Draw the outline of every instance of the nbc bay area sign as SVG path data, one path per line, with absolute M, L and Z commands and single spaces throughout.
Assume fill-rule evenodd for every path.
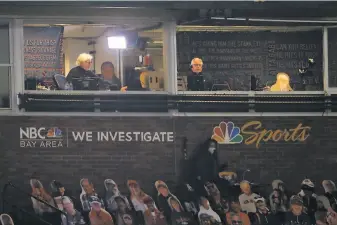
M 256 148 L 259 148 L 262 142 L 266 142 L 271 141 L 277 142 L 281 141 L 288 142 L 304 142 L 310 135 L 311 127 L 307 126 L 303 126 L 300 122 L 295 128 L 287 129 L 277 129 L 275 130 L 267 129 L 262 126 L 262 122 L 258 121 L 251 121 L 244 124 L 241 128 L 237 126 L 231 121 L 227 122 L 222 121 L 218 126 L 213 128 L 212 139 L 218 142 L 218 144 L 239 144 L 243 142 L 247 145 L 255 144 Z

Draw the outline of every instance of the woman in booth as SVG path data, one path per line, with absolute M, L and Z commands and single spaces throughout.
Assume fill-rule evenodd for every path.
M 267 87 L 267 91 L 269 89 L 270 91 L 275 92 L 286 92 L 293 91 L 293 90 L 290 86 L 290 80 L 289 75 L 283 72 L 279 72 L 276 77 L 276 81 L 274 85 L 273 85 L 270 87 L 271 88 Z
M 71 69 L 68 74 L 66 78 L 66 80 L 70 83 L 72 83 L 74 78 L 77 79 L 88 77 L 98 78 L 94 73 L 89 70 L 92 64 L 93 57 L 89 54 L 85 53 L 83 53 L 79 55 L 76 61 L 76 64 L 77 66 Z

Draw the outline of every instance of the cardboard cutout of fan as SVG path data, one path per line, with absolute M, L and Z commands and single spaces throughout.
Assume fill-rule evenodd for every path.
M 289 75 L 283 72 L 281 72 L 276 75 L 276 82 L 270 87 L 266 87 L 265 89 L 270 91 L 273 92 L 286 92 L 293 91 L 293 90 L 290 85 L 290 80 Z

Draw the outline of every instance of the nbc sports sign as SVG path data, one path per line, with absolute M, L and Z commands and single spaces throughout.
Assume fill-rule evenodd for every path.
M 214 127 L 213 132 L 212 138 L 220 144 L 237 144 L 242 143 L 243 139 L 243 137 L 240 133 L 240 128 L 235 126 L 233 122 L 221 122 L 218 126 Z
M 261 143 L 270 141 L 277 142 L 304 142 L 310 135 L 311 127 L 307 126 L 303 126 L 300 122 L 296 127 L 292 128 L 284 129 L 270 129 L 264 128 L 261 121 L 251 121 L 244 124 L 241 128 L 237 126 L 231 121 L 227 122 L 223 121 L 217 126 L 213 128 L 212 139 L 218 142 L 218 144 L 239 144 L 243 142 L 247 145 L 255 144 L 256 148 L 260 147 Z
M 42 127 L 38 128 L 34 127 L 26 127 L 24 128 L 20 127 L 20 147 L 63 147 L 63 135 L 62 130 L 56 127 L 48 128 Z

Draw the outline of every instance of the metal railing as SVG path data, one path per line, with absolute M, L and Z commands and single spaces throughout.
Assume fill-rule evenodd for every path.
M 160 94 L 125 95 L 117 94 L 112 94 L 92 95 L 88 93 L 79 95 L 65 94 L 23 94 L 19 95 L 20 101 L 20 109 L 29 112 L 168 112 L 171 110 L 175 110 L 179 112 L 274 112 L 324 112 L 333 109 L 337 109 L 337 101 L 333 100 L 337 97 L 332 95 L 330 96 L 322 92 L 313 94 L 305 93 L 290 93 L 282 94 L 257 93 L 252 95 L 248 93 L 186 93 L 176 94 L 178 95 Z
M 9 180 L 4 186 L 2 192 L 2 208 L 3 214 L 5 211 L 5 205 L 7 204 L 11 206 L 13 208 L 18 210 L 23 213 L 32 217 L 33 218 L 38 220 L 47 225 L 51 225 L 53 224 L 49 222 L 37 215 L 33 213 L 29 212 L 21 207 L 17 205 L 11 203 L 6 200 L 7 192 L 8 188 L 10 187 L 22 193 L 28 197 L 32 198 L 39 202 L 44 204 L 55 211 L 61 215 L 66 215 L 66 213 L 60 210 L 56 207 L 45 201 L 23 190 L 15 185 L 11 182 Z

